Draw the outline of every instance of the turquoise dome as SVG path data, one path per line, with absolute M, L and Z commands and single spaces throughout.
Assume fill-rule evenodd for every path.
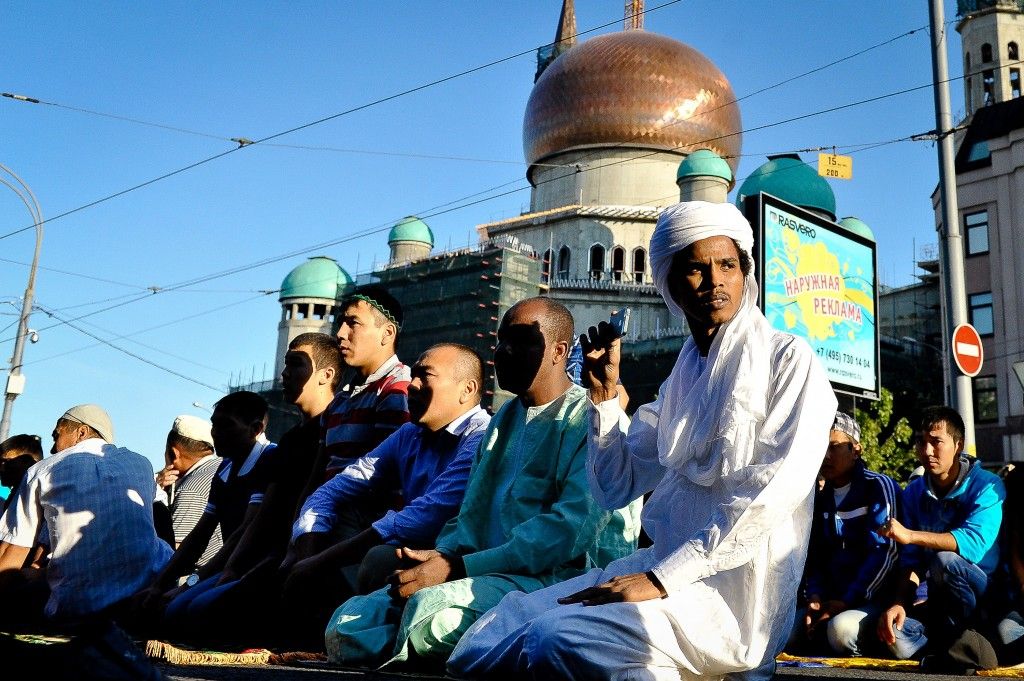
M 345 288 L 353 281 L 346 271 L 333 259 L 325 256 L 316 256 L 309 259 L 295 268 L 286 276 L 281 285 L 279 300 L 283 300 L 291 298 L 316 298 L 336 300 Z
M 803 162 L 796 154 L 769 157 L 768 161 L 750 174 L 740 187 L 736 201 L 737 208 L 743 209 L 743 199 L 747 196 L 755 196 L 761 191 L 798 206 L 821 211 L 828 214 L 834 221 L 836 208 L 835 197 L 827 181 L 810 166 Z
M 432 247 L 434 243 L 434 236 L 431 230 L 427 224 L 417 217 L 413 216 L 407 216 L 393 226 L 389 234 L 388 241 L 389 244 L 400 241 L 410 241 L 428 244 Z
M 849 231 L 859 235 L 873 242 L 875 241 L 872 230 L 868 226 L 868 225 L 856 217 L 849 216 L 842 218 L 839 222 L 840 225 Z
M 734 179 L 729 164 L 717 154 L 710 150 L 704 149 L 698 149 L 687 156 L 681 163 L 677 172 L 677 181 L 684 178 L 703 176 L 717 177 L 725 180 L 731 184 Z

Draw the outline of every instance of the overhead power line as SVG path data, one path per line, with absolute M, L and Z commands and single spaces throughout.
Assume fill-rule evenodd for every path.
M 482 64 L 388 95 L 370 101 L 255 140 L 244 138 L 232 138 L 238 146 L 219 153 L 80 206 L 48 218 L 44 223 L 52 223 L 68 216 L 204 165 L 250 146 L 263 143 L 392 101 L 493 67 L 501 64 L 536 52 L 536 50 L 552 43 L 545 43 L 526 50 Z M 42 100 L 9 93 L 0 93 L 5 97 L 40 105 Z M 644 10 L 644 15 L 681 2 L 683 0 L 668 0 L 662 4 Z M 619 23 L 619 18 L 576 34 L 584 35 Z M 24 228 L 0 235 L 1 240 L 35 227 L 30 225 Z

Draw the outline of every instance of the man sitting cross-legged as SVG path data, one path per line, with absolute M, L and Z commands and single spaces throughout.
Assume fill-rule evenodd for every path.
M 877 635 L 897 658 L 904 659 L 923 653 L 942 654 L 966 629 L 975 625 L 980 608 L 1000 561 L 999 538 L 1005 489 L 1000 479 L 963 454 L 964 426 L 962 418 L 955 410 L 945 406 L 928 408 L 923 414 L 917 434 L 917 453 L 926 473 L 907 486 L 902 495 L 903 522 L 892 517 L 877 531 L 901 544 L 900 565 L 901 571 L 896 598 L 877 621 Z M 926 579 L 928 587 L 924 615 L 908 616 L 908 608 L 914 605 L 918 586 Z
M 875 530 L 890 517 L 899 517 L 899 487 L 890 477 L 867 469 L 861 457 L 860 428 L 853 416 L 838 412 L 830 432 L 828 448 L 820 473 L 825 482 L 823 489 L 815 495 L 814 513 L 804 584 L 806 606 L 798 619 L 796 637 L 790 644 L 809 643 L 816 655 L 831 652 L 855 656 L 871 652 L 877 643 L 873 624 L 884 607 L 880 596 L 887 577 L 896 566 L 898 557 L 896 541 L 879 536 Z
M 412 367 L 408 394 L 411 423 L 404 425 L 380 445 L 316 490 L 304 504 L 293 529 L 293 546 L 282 570 L 288 574 L 284 592 L 285 606 L 293 612 L 294 627 L 305 629 L 322 645 L 323 630 L 336 607 L 356 593 L 368 593 L 386 584 L 386 579 L 399 565 L 395 548 L 404 546 L 416 549 L 432 548 L 443 525 L 456 514 L 464 496 L 469 470 L 490 417 L 479 405 L 483 370 L 481 358 L 469 347 L 446 342 L 429 348 Z M 350 511 L 377 495 L 386 495 L 398 487 L 406 503 L 401 510 L 391 510 L 365 530 L 351 536 L 355 530 Z
M 601 511 L 589 493 L 584 462 L 587 421 L 586 392 L 566 377 L 565 366 L 573 332 L 573 318 L 563 305 L 542 297 L 520 301 L 506 312 L 499 327 L 494 363 L 500 386 L 516 395 L 493 416 L 479 449 L 458 516 L 446 525 L 432 550 L 401 549 L 401 555 L 413 565 L 398 573 L 393 587 L 350 599 L 334 613 L 326 633 L 327 654 L 334 662 L 372 664 L 406 660 L 411 656 L 443 663 L 465 629 L 511 590 L 533 591 L 626 554 L 635 547 L 634 505 L 622 512 Z
M 616 400 L 621 341 L 606 321 L 584 338 L 584 375 L 592 401 L 587 468 L 593 494 L 605 508 L 613 508 L 653 491 L 642 518 L 653 545 L 601 569 L 531 594 L 512 593 L 468 630 L 449 660 L 448 669 L 461 677 L 536 679 L 680 679 L 742 675 L 745 679 L 769 678 L 791 628 L 811 518 L 813 485 L 837 405 L 824 370 L 805 341 L 772 328 L 757 306 L 751 254 L 753 235 L 749 224 L 732 205 L 694 201 L 678 204 L 662 212 L 651 240 L 651 263 L 657 288 L 674 314 L 685 317 L 691 333 L 656 401 L 641 407 L 630 421 Z

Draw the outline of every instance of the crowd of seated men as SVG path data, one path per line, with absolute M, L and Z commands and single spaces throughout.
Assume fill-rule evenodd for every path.
M 619 374 L 620 338 L 604 321 L 577 339 L 570 311 L 547 296 L 520 300 L 502 315 L 492 360 L 499 386 L 512 396 L 492 415 L 481 407 L 485 360 L 469 347 L 440 339 L 407 367 L 395 354 L 404 318 L 400 303 L 382 288 L 363 289 L 341 303 L 337 336 L 304 332 L 289 343 L 280 382 L 302 420 L 273 444 L 265 436 L 269 405 L 255 392 L 232 392 L 216 403 L 209 421 L 185 415 L 172 419 L 160 472 L 143 456 L 118 445 L 110 416 L 96 404 L 74 405 L 55 420 L 51 457 L 43 458 L 39 437 L 17 436 L 0 445 L 0 482 L 11 488 L 0 523 L 0 631 L 121 631 L 206 647 L 259 646 L 322 651 L 342 665 L 417 665 L 470 678 L 521 674 L 527 678 L 770 678 L 781 650 L 810 654 L 929 659 L 967 645 L 990 645 L 1003 661 L 1024 659 L 1024 577 L 1019 524 L 1023 467 L 1003 481 L 963 454 L 964 428 L 960 415 L 945 406 L 926 410 L 915 437 L 923 474 L 904 487 L 863 465 L 858 422 L 837 409 L 827 378 L 806 342 L 771 328 L 757 307 L 750 224 L 730 205 L 688 202 L 665 209 L 650 242 L 654 280 L 671 312 L 686 319 L 691 335 L 656 399 L 628 418 Z

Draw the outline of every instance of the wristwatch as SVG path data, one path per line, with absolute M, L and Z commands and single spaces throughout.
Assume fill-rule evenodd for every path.
M 188 587 L 192 587 L 196 585 L 200 580 L 199 574 L 196 572 L 194 572 L 188 576 L 185 583 Z

